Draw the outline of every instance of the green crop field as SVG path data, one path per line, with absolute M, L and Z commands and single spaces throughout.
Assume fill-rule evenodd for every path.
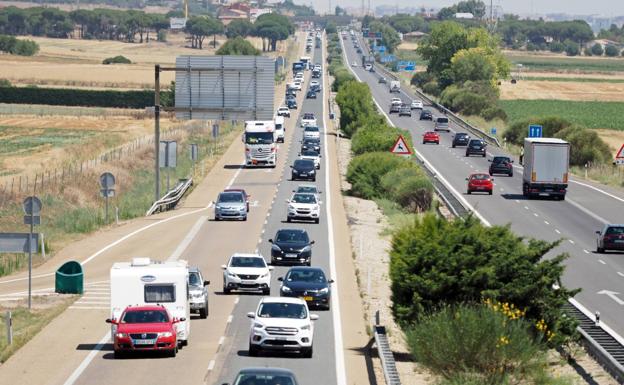
M 520 64 L 532 71 L 544 70 L 545 71 L 567 71 L 590 72 L 611 72 L 624 71 L 624 58 L 604 59 L 587 59 L 577 58 L 555 57 L 541 57 L 531 56 L 509 55 L 507 56 L 514 68 L 516 64 Z
M 8 127 L 0 127 L 0 155 L 5 155 L 21 153 L 28 151 L 35 151 L 43 147 L 63 147 L 72 144 L 80 143 L 98 134 L 104 135 L 105 133 L 96 131 L 82 130 L 71 130 L 52 128 L 37 129 L 28 131 L 22 128 Z
M 498 102 L 508 115 L 510 122 L 521 119 L 532 117 L 558 116 L 566 119 L 583 126 L 590 128 L 599 128 L 624 130 L 624 102 L 600 102 L 578 101 L 556 100 L 503 100 Z

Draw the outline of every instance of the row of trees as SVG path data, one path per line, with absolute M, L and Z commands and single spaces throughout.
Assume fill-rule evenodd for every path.
M 620 29 L 616 24 L 612 24 L 609 29 L 605 30 L 601 30 L 599 34 L 598 33 L 598 38 L 602 39 L 606 39 L 621 43 L 624 43 L 624 24 Z
M 469 13 L 473 14 L 475 18 L 480 19 L 484 17 L 486 12 L 486 6 L 484 2 L 479 0 L 469 0 L 465 1 L 462 1 L 449 7 L 442 8 L 438 13 L 438 19 L 443 20 L 453 19 L 456 13 Z
M 522 48 L 526 45 L 528 49 L 539 49 L 544 50 L 549 49 L 553 45 L 564 44 L 568 42 L 574 42 L 578 46 L 594 39 L 594 35 L 592 29 L 586 22 L 581 20 L 553 22 L 548 22 L 541 20 L 519 20 L 519 17 L 507 15 L 499 24 L 498 30 L 506 46 L 516 49 Z
M 620 54 L 620 50 L 616 46 L 611 44 L 607 45 L 603 48 L 602 44 L 596 43 L 590 48 L 587 48 L 585 51 L 586 56 L 601 56 L 604 54 L 605 56 L 612 57 L 618 56 Z M 624 51 L 622 51 L 622 55 L 624 55 Z
M 24 56 L 31 56 L 35 54 L 39 51 L 39 45 L 35 42 L 31 40 L 19 40 L 12 36 L 0 35 L 0 52 L 5 53 Z

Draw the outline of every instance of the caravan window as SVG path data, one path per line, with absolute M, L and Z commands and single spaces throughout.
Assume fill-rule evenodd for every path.
M 175 302 L 175 286 L 171 284 L 158 284 L 154 285 L 144 285 L 144 298 L 146 303 L 158 303 Z

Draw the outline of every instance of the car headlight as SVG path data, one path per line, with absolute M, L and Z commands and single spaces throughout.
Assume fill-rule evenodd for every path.
M 158 335 L 158 337 L 161 337 L 168 338 L 173 336 L 173 333 L 171 332 L 159 332 Z
M 303 326 L 299 329 L 304 330 L 310 330 L 311 327 L 309 323 L 308 325 Z
M 222 206 L 218 204 L 215 206 L 216 211 L 217 210 L 221 210 L 222 208 Z
M 128 338 L 128 334 L 126 333 L 116 333 L 115 336 L 117 338 Z
M 322 294 L 327 294 L 329 292 L 329 288 L 323 288 L 319 290 L 319 293 Z
M 244 206 L 242 207 L 241 208 L 240 206 L 239 211 L 244 212 L 246 212 L 246 207 Z
M 261 329 L 265 326 L 264 325 L 260 323 L 255 322 L 253 325 L 254 328 Z
M 235 278 L 237 277 L 236 274 L 232 273 L 231 271 L 227 271 L 227 275 L 230 277 Z
M 261 275 L 260 278 L 266 278 L 269 274 L 269 272 L 265 272 L 267 273 Z
M 190 294 L 191 298 L 201 298 L 203 295 L 203 293 L 201 292 L 194 292 Z
M 300 173 L 299 172 L 297 169 L 293 169 L 292 172 L 296 174 Z
M 281 251 L 280 247 L 274 244 L 273 244 L 271 248 L 273 250 L 271 251 L 281 252 Z
M 281 289 L 283 292 L 287 293 L 291 292 L 291 289 L 290 288 L 286 286 L 282 286 Z
M 303 252 L 307 252 L 311 251 L 311 246 L 309 245 L 307 246 L 306 246 L 301 250 L 302 254 Z
M 294 206 L 290 205 L 288 207 L 289 212 L 290 211 L 296 211 L 296 208 Z

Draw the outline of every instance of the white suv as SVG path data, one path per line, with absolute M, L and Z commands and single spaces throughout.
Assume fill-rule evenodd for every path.
M 223 294 L 229 294 L 232 290 L 253 291 L 261 291 L 263 295 L 270 295 L 271 272 L 273 267 L 267 265 L 263 257 L 258 254 L 235 254 L 230 257 L 228 265 L 222 265 L 223 273 Z
M 309 193 L 296 193 L 286 202 L 288 203 L 287 216 L 287 222 L 290 222 L 294 219 L 312 220 L 316 223 L 319 223 L 320 211 L 320 203 L 317 197 L 317 195 Z
M 249 343 L 249 356 L 257 356 L 261 350 L 275 350 L 298 351 L 304 358 L 311 358 L 313 354 L 313 336 L 314 328 L 313 321 L 318 320 L 318 315 L 310 314 L 307 304 L 304 300 L 298 298 L 280 297 L 266 297 L 261 299 L 255 312 L 251 312 L 246 315 L 252 319 Z
M 306 125 L 304 128 L 303 135 L 303 139 L 307 139 L 310 138 L 315 139 L 319 139 L 320 137 L 320 132 L 319 128 L 315 125 Z

